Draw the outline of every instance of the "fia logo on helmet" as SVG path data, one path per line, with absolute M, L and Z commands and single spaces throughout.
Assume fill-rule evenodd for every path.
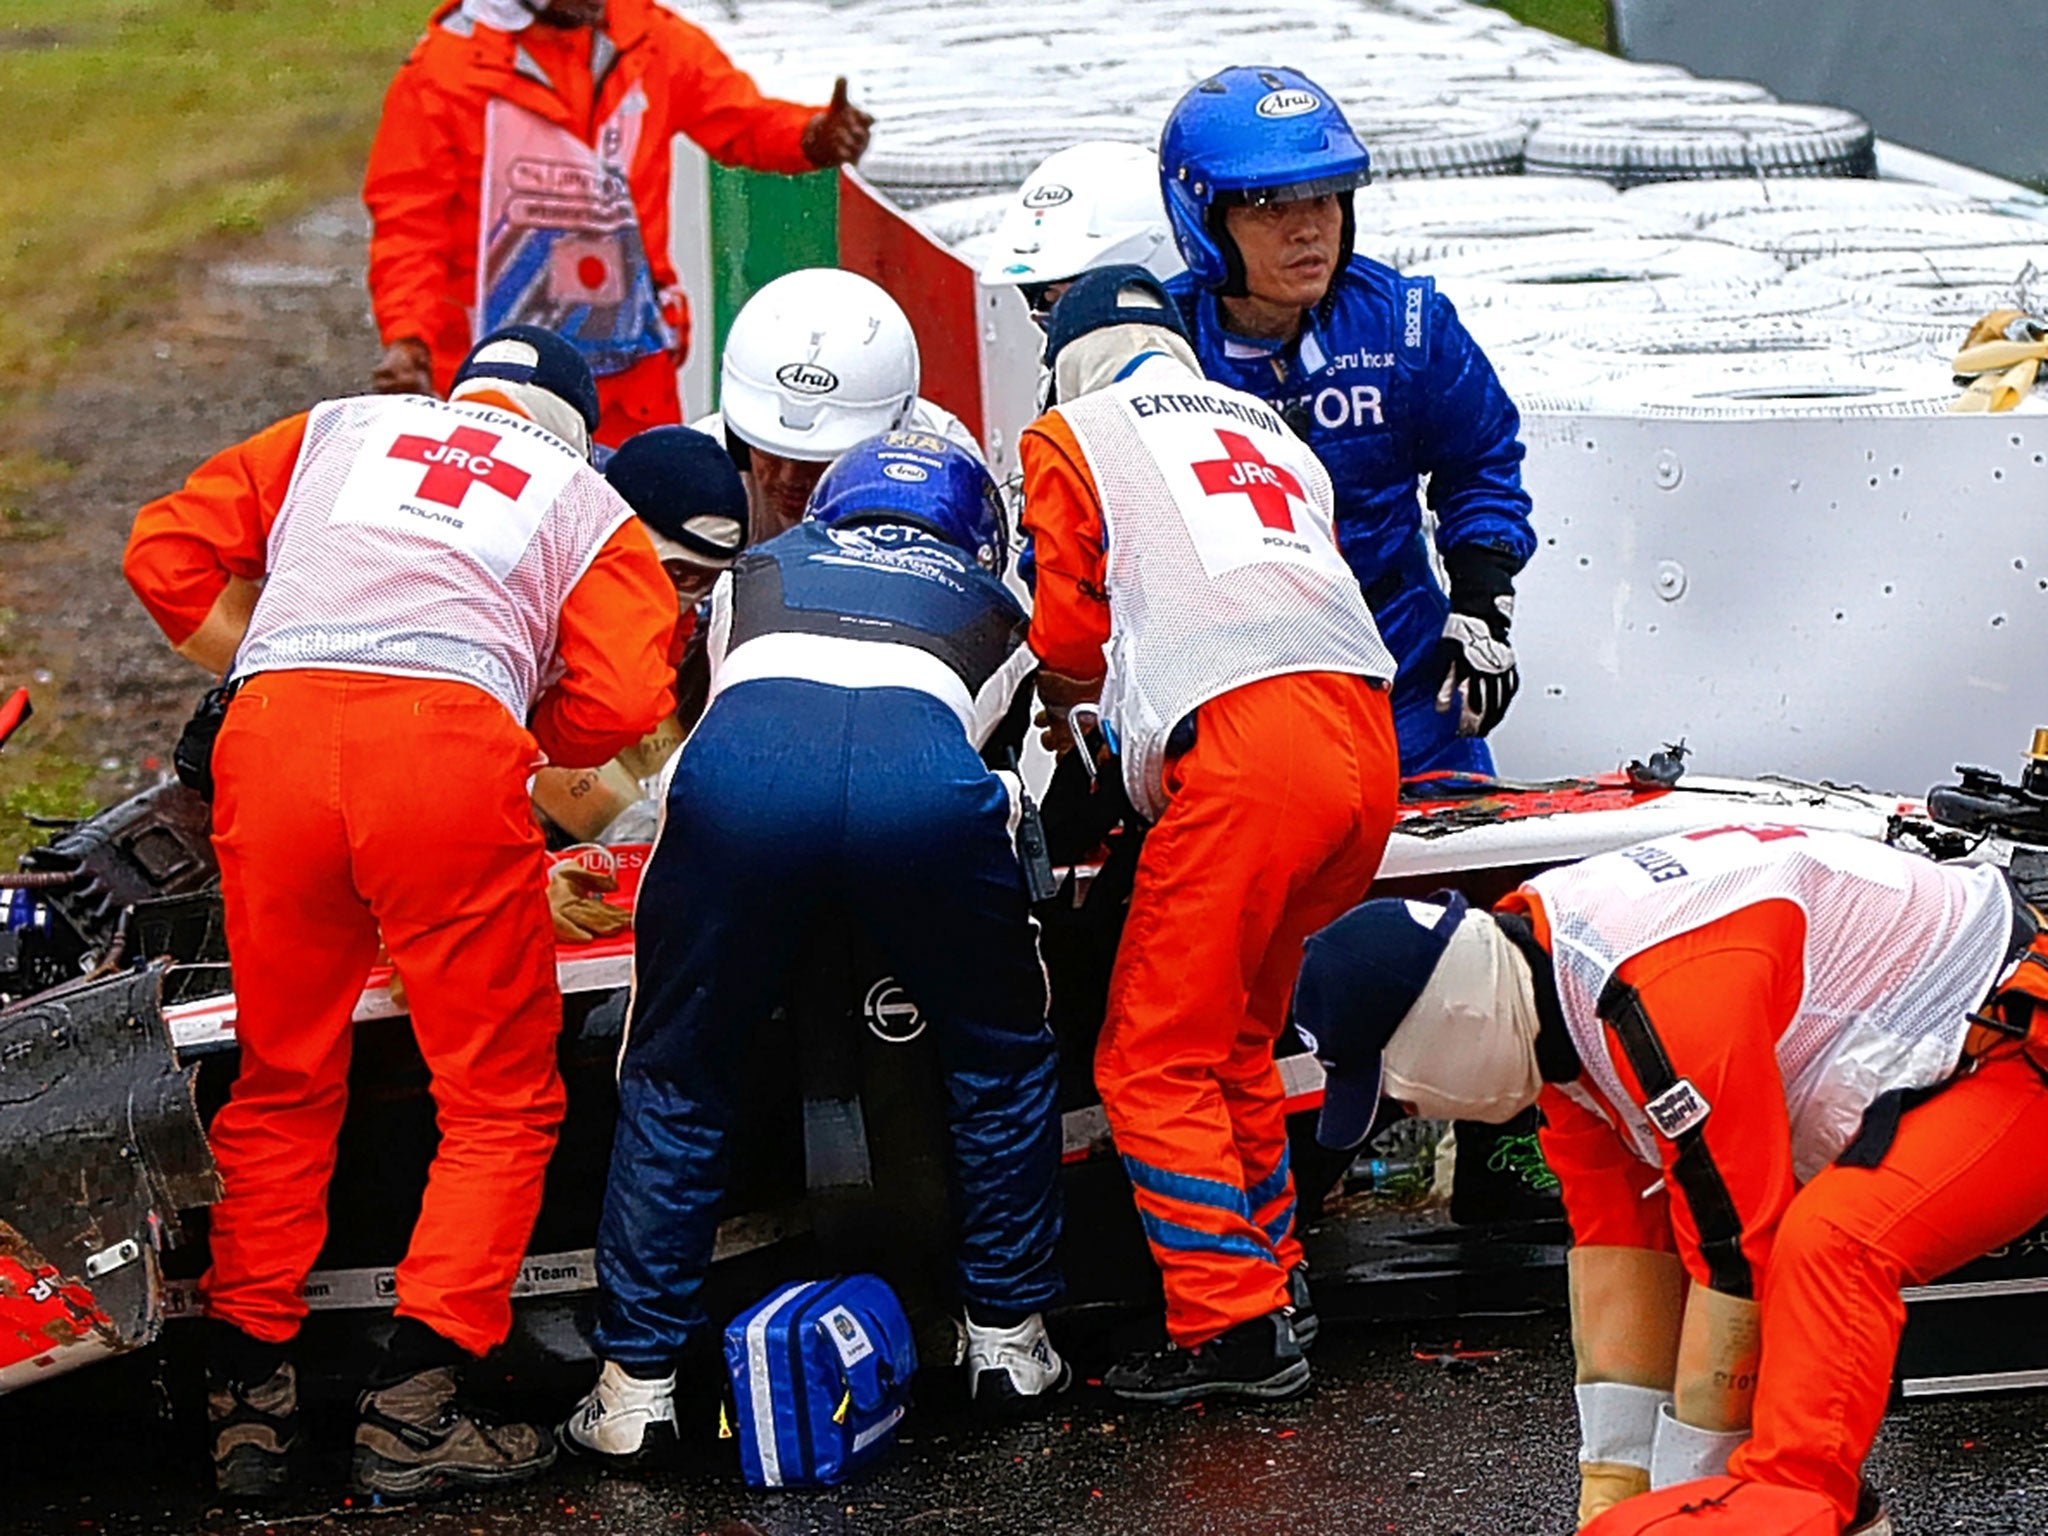
M 1321 100 L 1314 92 L 1298 89 L 1278 89 L 1270 92 L 1259 100 L 1255 108 L 1257 115 L 1269 119 L 1281 119 L 1294 117 L 1317 110 L 1322 104 Z
M 1024 192 L 1021 199 L 1023 208 L 1034 210 L 1041 210 L 1056 207 L 1071 201 L 1073 194 L 1070 188 L 1059 184 L 1046 183 L 1033 187 Z
M 784 364 L 776 373 L 777 381 L 787 388 L 801 394 L 820 395 L 832 392 L 840 383 L 834 372 L 810 362 Z

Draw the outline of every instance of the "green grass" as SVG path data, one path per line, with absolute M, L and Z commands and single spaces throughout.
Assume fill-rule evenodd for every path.
M 0 138 L 0 391 L 49 381 L 79 344 L 157 297 L 167 260 L 206 240 L 239 237 L 357 182 L 385 87 L 431 11 L 432 0 L 7 0 L 0 8 L 0 99 L 13 130 Z
M 1607 0 L 1490 0 L 1495 5 L 1524 23 L 1547 30 L 1578 43 L 1605 51 L 1609 49 Z

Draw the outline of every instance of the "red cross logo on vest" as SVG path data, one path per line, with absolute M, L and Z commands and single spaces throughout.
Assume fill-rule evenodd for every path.
M 1291 533 L 1295 531 L 1291 500 L 1307 501 L 1300 481 L 1291 471 L 1268 462 L 1249 438 L 1242 434 L 1218 428 L 1217 435 L 1227 456 L 1223 459 L 1196 463 L 1191 466 L 1204 491 L 1210 496 L 1241 495 L 1247 497 L 1262 525 Z
M 417 493 L 423 499 L 458 509 L 471 489 L 481 483 L 508 499 L 516 500 L 531 479 L 530 473 L 492 457 L 502 437 L 466 424 L 455 428 L 444 442 L 413 434 L 400 434 L 386 457 L 428 466 Z

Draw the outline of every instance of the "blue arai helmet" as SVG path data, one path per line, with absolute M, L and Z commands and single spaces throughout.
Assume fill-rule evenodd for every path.
M 1264 67 L 1231 67 L 1188 90 L 1170 114 L 1159 146 L 1163 197 L 1176 242 L 1197 286 L 1231 296 L 1243 296 L 1245 277 L 1241 255 L 1224 227 L 1224 210 L 1233 203 L 1297 201 L 1333 193 L 1342 194 L 1343 234 L 1337 263 L 1340 271 L 1352 253 L 1356 227 L 1348 193 L 1371 182 L 1369 153 L 1329 94 L 1296 69 Z
M 916 430 L 897 430 L 872 436 L 854 445 L 834 460 L 814 488 L 806 511 L 809 519 L 829 527 L 878 522 L 910 523 L 960 548 L 991 573 L 1001 574 L 1008 556 L 1007 520 L 999 492 L 982 461 L 966 449 L 942 437 Z

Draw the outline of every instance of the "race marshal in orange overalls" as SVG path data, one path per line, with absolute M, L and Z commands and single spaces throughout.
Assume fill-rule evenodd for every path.
M 1229 1394 L 1278 1399 L 1306 1390 L 1310 1372 L 1301 1347 L 1315 1329 L 1295 1217 L 1282 1081 L 1274 1056 L 1306 936 L 1346 909 L 1373 881 L 1395 815 L 1398 753 L 1387 690 L 1395 665 L 1333 540 L 1330 479 L 1312 453 L 1264 402 L 1202 378 L 1172 301 L 1145 269 L 1123 265 L 1083 273 L 1051 311 L 1047 347 L 1056 403 L 1021 435 L 1025 526 L 1034 541 L 1037 592 L 1029 636 L 1053 745 L 1066 748 L 1069 733 L 1054 713 L 1093 703 L 1120 745 L 1123 782 L 1134 810 L 1149 821 L 1095 1058 L 1095 1078 L 1165 1288 L 1170 1349 L 1111 1368 L 1103 1384 L 1129 1400 L 1170 1404 Z
M 393 82 L 370 157 L 363 194 L 372 222 L 368 279 L 384 354 L 372 378 L 379 392 L 445 393 L 456 367 L 477 337 L 514 322 L 543 325 L 575 343 L 597 379 L 602 410 L 596 441 L 614 447 L 636 431 L 681 419 L 675 372 L 690 339 L 688 312 L 668 250 L 672 138 L 685 133 L 721 162 L 792 175 L 854 161 L 866 147 L 869 118 L 848 104 L 843 79 L 825 109 L 766 98 L 707 35 L 652 0 L 447 0 Z
M 1455 895 L 1367 901 L 1308 941 L 1293 1014 L 1328 1072 L 1318 1136 L 1330 1147 L 1363 1143 L 1384 1097 L 1429 1118 L 1504 1122 L 1534 1104 L 1571 1227 L 1570 1288 L 1580 1427 L 1580 1529 L 1611 1536 L 1679 1528 L 1684 1507 L 1721 1506 L 1711 1528 L 1752 1535 L 1878 1536 L 1892 1525 L 1860 1473 L 1885 1413 L 1905 1311 L 1902 1294 L 2022 1235 L 2048 1214 L 2048 1076 L 2042 1069 L 2048 954 L 2040 917 L 1993 865 L 1944 864 L 1842 833 L 1742 824 L 1677 833 L 1538 874 L 1485 913 Z
M 538 327 L 513 327 L 485 340 L 458 370 L 452 400 L 363 396 L 323 402 L 219 453 L 138 514 L 123 565 L 134 591 L 180 653 L 228 675 L 235 690 L 211 753 L 212 819 L 237 1009 L 238 1077 L 208 1133 L 227 1191 L 211 1213 L 211 1267 L 199 1287 L 209 1323 L 209 1410 L 218 1490 L 236 1498 L 278 1494 L 297 1477 L 298 1399 L 291 1345 L 308 1310 L 302 1288 L 327 1239 L 327 1191 L 345 1109 L 355 1010 L 382 940 L 409 995 L 414 1038 L 429 1073 L 439 1139 L 395 1289 L 397 1323 L 368 1369 L 355 1438 L 357 1490 L 389 1497 L 510 1482 L 544 1469 L 554 1454 L 546 1430 L 474 1418 L 459 1399 L 459 1367 L 502 1343 L 565 1100 L 555 1052 L 562 1016 L 541 832 L 529 808 L 527 782 L 540 762 L 594 767 L 640 739 L 671 710 L 676 594 L 633 510 L 586 462 L 597 394 L 577 352 Z

